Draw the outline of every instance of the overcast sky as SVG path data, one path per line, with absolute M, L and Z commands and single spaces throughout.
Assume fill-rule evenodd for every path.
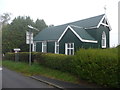
M 0 0 L 0 14 L 8 12 L 8 13 L 12 13 L 12 18 L 16 17 L 20 15 L 21 16 L 29 16 L 34 20 L 38 19 L 36 18 L 43 19 L 44 19 L 47 25 L 48 25 L 52 24 L 56 26 L 57 25 L 65 24 L 66 23 L 75 21 L 91 17 L 99 15 L 105 13 L 104 6 L 106 6 L 106 14 L 110 24 L 112 28 L 112 31 L 110 31 L 110 46 L 112 47 L 117 45 L 118 43 L 118 1 L 120 1 L 120 0 Z

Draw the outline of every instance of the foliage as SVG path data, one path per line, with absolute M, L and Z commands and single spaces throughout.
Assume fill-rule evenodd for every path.
M 4 14 L 0 15 L 0 22 L 3 24 L 1 25 L 6 25 L 10 19 L 11 17 L 10 18 L 11 13 L 2 13 Z
M 29 53 L 27 52 L 20 52 L 16 53 L 18 54 L 9 52 L 7 53 L 6 53 L 4 58 L 2 59 L 5 60 L 10 60 L 15 61 L 15 57 L 18 57 L 18 61 L 23 62 L 24 62 L 28 63 L 29 61 Z M 35 53 L 31 53 L 32 57 L 31 61 L 32 60 L 33 63 L 34 55 L 33 54 Z
M 3 59 L 3 60 L 7 59 L 5 60 L 10 60 L 15 61 L 15 54 L 13 53 L 6 53 L 4 58 Z
M 66 72 L 66 71 L 68 72 L 68 71 L 71 72 L 71 68 L 72 68 L 71 62 L 72 62 L 73 59 L 73 56 L 67 56 L 67 55 L 63 55 L 63 54 L 52 54 L 52 53 L 42 54 L 42 57 L 43 59 L 42 59 L 42 62 L 44 62 L 44 63 L 42 63 L 44 65 L 46 66 L 54 69 L 61 70 L 61 71 L 65 71 Z M 40 59 L 37 59 L 38 61 L 41 62 L 41 60 Z M 41 63 L 40 64 L 41 64 Z
M 29 29 L 27 25 L 30 25 L 39 29 L 40 31 L 47 27 L 46 22 L 45 24 L 44 20 L 41 20 L 37 19 L 36 22 L 32 22 L 34 21 L 28 16 L 18 16 L 18 17 L 14 19 L 11 23 L 12 24 L 7 24 L 5 27 L 4 25 L 2 31 L 3 43 L 2 42 L 3 49 L 3 53 L 10 52 L 12 52 L 12 49 L 16 48 L 20 48 L 21 50 L 21 52 L 28 52 L 29 48 L 29 47 L 26 43 L 26 31 L 30 30 Z M 32 31 L 34 34 L 35 36 L 38 32 L 39 31 L 32 30 Z
M 33 59 L 40 65 L 46 66 L 50 68 L 56 69 L 62 71 L 71 73 L 75 75 L 81 79 L 86 80 L 90 81 L 88 82 L 93 82 L 106 87 L 119 87 L 119 75 L 120 75 L 119 71 L 118 58 L 118 48 L 113 48 L 111 49 L 80 49 L 79 52 L 78 50 L 74 56 L 69 56 L 61 54 L 42 53 L 37 52 L 32 54 L 33 55 Z
M 76 66 L 76 70 L 75 72 L 80 78 L 88 80 L 91 82 L 94 82 L 101 85 L 112 87 L 118 87 L 118 57 L 117 53 L 118 53 L 117 49 L 90 49 L 86 50 L 84 49 L 80 49 L 76 54 L 74 62 L 73 61 L 75 68 Z

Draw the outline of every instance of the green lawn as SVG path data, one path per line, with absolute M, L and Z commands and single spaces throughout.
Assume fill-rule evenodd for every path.
M 20 72 L 24 74 L 25 75 L 30 76 L 35 75 L 39 75 L 46 76 L 47 77 L 56 79 L 69 82 L 78 83 L 79 83 L 78 80 L 79 82 L 78 78 L 77 78 L 69 73 L 62 72 L 57 70 L 55 70 L 42 66 L 38 64 L 32 64 L 32 66 L 30 66 L 26 63 L 20 62 L 16 62 L 4 60 L 3 62 L 2 62 L 4 67 L 8 68 L 17 72 Z

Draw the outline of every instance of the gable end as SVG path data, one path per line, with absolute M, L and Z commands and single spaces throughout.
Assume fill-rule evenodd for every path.
M 83 42 L 84 42 L 97 43 L 97 41 L 91 40 L 82 39 L 80 36 L 80 34 L 79 36 L 71 26 L 67 26 L 67 27 L 62 34 L 58 40 L 58 43 L 60 41 L 68 29 L 69 27 L 70 29 L 79 39 L 80 40 Z
M 100 26 L 101 25 L 108 27 L 111 32 L 112 29 L 108 20 L 105 14 L 99 23 L 97 27 L 98 29 Z M 105 22 L 104 23 L 104 21 L 105 21 Z

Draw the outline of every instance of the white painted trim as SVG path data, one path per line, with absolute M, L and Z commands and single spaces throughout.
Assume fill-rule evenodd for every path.
M 71 51 L 69 53 L 69 54 L 68 53 L 67 51 L 70 50 L 72 50 L 73 50 L 73 54 L 74 56 L 74 43 L 65 43 L 65 54 L 68 55 L 69 55 L 70 54 L 71 54 Z M 73 44 L 73 48 L 68 48 L 68 46 L 67 48 L 68 44 Z
M 33 53 L 34 51 L 34 43 L 33 41 L 32 48 Z
M 56 40 L 44 40 L 47 42 L 54 42 L 58 40 Z M 43 41 L 33 41 L 36 42 L 45 42 Z
M 42 51 L 43 53 L 43 47 L 46 46 L 46 53 L 47 51 L 47 43 L 48 42 L 44 41 L 42 43 Z M 44 43 L 46 43 L 46 45 L 43 44 Z
M 56 43 L 60 43 L 59 42 L 55 42 L 55 49 L 55 54 L 59 54 L 59 50 L 58 48 L 58 52 L 56 52 L 57 47 L 56 49 L 57 45 L 58 47 L 60 46 L 56 44 Z
M 97 26 L 97 28 L 99 28 L 105 17 L 105 15 L 104 15 Z
M 33 45 L 32 50 L 34 52 L 36 52 L 36 42 L 33 42 L 33 43 L 32 47 Z
M 68 25 L 67 27 L 62 34 L 58 40 L 58 43 L 60 41 L 66 32 L 70 26 Z
M 97 26 L 97 28 L 101 27 L 99 26 L 102 25 L 106 26 L 107 25 L 107 28 L 108 26 L 111 31 L 112 29 L 108 20 L 105 14 Z M 107 21 L 108 25 L 107 24 L 104 24 L 102 23 L 104 19 Z
M 107 27 L 109 27 L 109 25 L 102 23 L 100 24 L 103 25 Z
M 83 39 L 72 29 L 74 28 L 72 28 L 68 25 L 67 27 L 58 40 L 58 43 L 60 41 L 68 29 L 69 27 L 71 31 L 83 42 L 88 42 L 93 43 L 97 43 L 99 41 L 87 40 Z
M 107 38 L 106 40 L 106 34 L 104 30 L 102 34 L 101 44 L 102 48 L 106 48 L 106 44 L 107 42 L 106 43 Z M 103 45 L 103 40 L 104 38 L 104 43 L 105 45 Z M 105 35 L 105 37 L 102 36 Z
M 67 55 L 67 43 L 65 43 L 65 55 Z
M 106 15 L 105 14 L 105 18 L 107 22 L 110 29 L 111 30 L 112 30 L 111 26 L 108 20 Z

